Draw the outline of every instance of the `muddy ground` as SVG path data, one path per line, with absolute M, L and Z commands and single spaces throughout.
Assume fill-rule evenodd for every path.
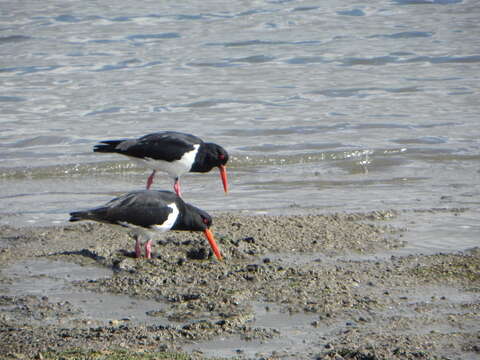
M 91 223 L 78 223 L 66 226 L 16 229 L 0 227 L 0 346 L 3 358 L 43 358 L 42 353 L 74 349 L 128 349 L 136 351 L 187 351 L 195 358 L 216 356 L 246 358 L 329 359 L 480 359 L 480 248 L 475 248 L 464 252 L 427 255 L 381 256 L 404 246 L 401 235 L 409 229 L 390 226 L 388 220 L 397 216 L 393 210 L 363 214 L 276 216 L 249 216 L 234 214 L 221 214 L 214 217 L 213 231 L 225 259 L 221 263 L 215 260 L 201 233 L 173 232 L 160 235 L 153 248 L 154 258 L 149 260 L 132 258 L 134 242 L 123 228 Z M 53 285 L 44 284 L 61 280 L 70 293 L 63 298 Z M 102 308 L 92 315 L 89 309 L 102 296 L 107 296 Z M 118 305 L 120 300 L 130 302 L 129 308 Z

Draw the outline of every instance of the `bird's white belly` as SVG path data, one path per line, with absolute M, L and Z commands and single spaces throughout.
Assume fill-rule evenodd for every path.
M 168 173 L 172 178 L 178 177 L 190 170 L 195 160 L 196 155 L 200 146 L 199 144 L 194 145 L 194 149 L 184 154 L 181 159 L 177 160 L 171 162 L 162 160 L 158 160 L 150 158 L 143 158 L 143 159 L 131 157 L 132 160 L 141 165 L 149 168 L 155 170 L 163 171 Z
M 176 220 L 179 214 L 179 211 L 175 203 L 173 203 L 168 205 L 173 211 L 169 214 L 166 220 L 162 224 L 154 225 L 151 227 L 154 229 L 161 232 L 165 232 L 171 229 L 175 223 Z

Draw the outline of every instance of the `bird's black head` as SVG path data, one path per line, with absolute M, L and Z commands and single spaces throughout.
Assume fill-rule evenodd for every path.
M 205 143 L 205 159 L 203 163 L 206 172 L 210 171 L 212 168 L 224 165 L 228 162 L 229 158 L 227 151 L 221 146 L 214 143 Z
M 201 231 L 209 228 L 212 224 L 212 219 L 210 215 L 204 211 L 192 205 L 185 203 L 185 211 L 182 218 L 180 223 L 175 224 L 175 230 Z
M 210 228 L 212 224 L 212 219 L 209 214 L 205 213 L 207 212 L 202 211 L 202 213 L 200 215 L 201 218 L 203 223 L 206 227 L 206 228 Z

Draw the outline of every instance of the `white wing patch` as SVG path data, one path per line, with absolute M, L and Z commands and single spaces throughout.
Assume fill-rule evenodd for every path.
M 170 203 L 172 204 L 166 205 L 172 209 L 172 211 L 168 216 L 166 220 L 163 224 L 153 225 L 152 228 L 156 230 L 161 232 L 165 232 L 171 229 L 175 223 L 176 220 L 179 214 L 179 211 L 175 203 Z
M 153 169 L 166 172 L 173 178 L 179 177 L 190 170 L 195 160 L 196 155 L 200 146 L 200 144 L 193 145 L 194 149 L 184 154 L 181 159 L 170 162 L 162 160 L 157 160 L 150 158 L 138 159 L 140 158 L 130 157 L 130 159 L 143 166 Z

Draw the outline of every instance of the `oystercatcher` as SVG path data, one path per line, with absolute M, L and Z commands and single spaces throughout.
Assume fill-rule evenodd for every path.
M 92 220 L 100 222 L 109 223 L 140 230 L 140 234 L 145 235 L 148 240 L 144 245 L 147 258 L 151 258 L 151 249 L 152 241 L 150 237 L 152 231 L 164 232 L 172 230 L 203 231 L 217 259 L 222 259 L 219 249 L 209 228 L 212 223 L 211 216 L 204 211 L 184 202 L 181 198 L 172 192 L 168 191 L 140 190 L 128 193 L 113 199 L 103 206 L 84 211 L 72 212 L 69 221 Z M 137 258 L 141 256 L 141 243 L 138 235 L 136 237 L 135 253 Z
M 188 134 L 171 131 L 165 131 L 146 135 L 137 139 L 110 140 L 102 141 L 94 147 L 94 152 L 118 153 L 129 157 L 133 160 L 153 170 L 147 181 L 146 188 L 150 190 L 156 170 L 167 172 L 174 180 L 174 189 L 177 195 L 181 197 L 180 185 L 179 180 L 180 176 L 187 172 L 198 172 L 203 173 L 208 172 L 214 167 L 218 167 L 220 171 L 221 179 L 223 183 L 224 191 L 228 191 L 227 177 L 225 165 L 229 158 L 228 153 L 220 146 L 214 143 L 205 143 L 198 137 Z

